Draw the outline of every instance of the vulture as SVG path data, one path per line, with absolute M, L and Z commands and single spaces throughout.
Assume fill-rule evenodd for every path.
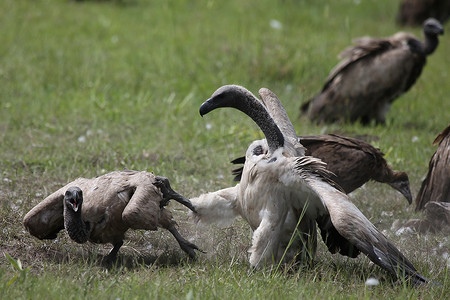
M 444 202 L 428 201 L 424 206 L 423 211 L 425 215 L 423 219 L 411 219 L 406 222 L 397 232 L 403 233 L 407 229 L 411 229 L 416 232 L 424 234 L 431 233 L 436 233 L 441 232 L 448 235 L 450 234 L 450 202 Z
M 438 44 L 438 36 L 444 32 L 442 25 L 437 20 L 430 18 L 424 22 L 423 29 L 425 41 L 421 42 L 412 35 L 404 32 L 400 32 L 388 38 L 374 38 L 364 37 L 355 40 L 356 45 L 345 50 L 338 56 L 343 59 L 330 73 L 321 92 L 301 106 L 301 112 L 315 122 L 322 123 L 328 123 L 348 121 L 353 122 L 359 121 L 366 125 L 373 121 L 384 124 L 386 115 L 393 101 L 398 97 L 410 89 L 420 75 L 426 61 L 426 57 L 434 52 Z
M 359 139 L 342 136 L 334 134 L 321 135 L 303 136 L 298 137 L 302 145 L 306 147 L 305 154 L 311 156 L 318 158 L 327 164 L 327 169 L 332 172 L 331 178 L 348 194 L 360 187 L 370 180 L 388 184 L 402 194 L 407 200 L 409 204 L 413 203 L 410 188 L 408 175 L 404 172 L 394 170 L 389 166 L 384 158 L 384 154 L 380 150 L 365 142 Z M 239 181 L 241 177 L 243 168 L 233 169 L 234 180 Z M 245 162 L 245 157 L 240 157 L 231 162 L 235 164 L 240 164 Z M 267 107 L 271 115 L 271 110 Z
M 251 267 L 262 267 L 279 262 L 288 255 L 290 248 L 299 244 L 291 243 L 290 239 L 299 233 L 308 238 L 302 249 L 314 255 L 316 223 L 320 229 L 321 235 L 330 252 L 355 257 L 361 252 L 365 254 L 376 264 L 398 277 L 408 279 L 415 285 L 430 281 L 421 275 L 407 259 L 361 212 L 341 189 L 331 178 L 331 173 L 320 159 L 300 154 L 302 147 L 293 131 L 293 127 L 286 114 L 280 114 L 274 119 L 259 100 L 248 89 L 235 85 L 226 85 L 215 91 L 210 98 L 201 105 L 200 112 L 202 116 L 218 108 L 227 107 L 238 109 L 250 117 L 259 127 L 265 135 L 265 139 L 252 142 L 246 153 L 246 159 L 240 183 L 235 186 L 218 191 L 201 195 L 190 200 L 197 211 L 195 216 L 199 222 L 220 222 L 240 215 L 247 221 L 253 230 L 252 243 L 249 260 Z M 271 93 L 266 88 L 261 93 Z
M 436 138 L 433 143 L 434 145 L 439 144 L 429 163 L 429 167 L 427 175 L 423 181 L 418 194 L 415 200 L 416 206 L 416 212 L 424 209 L 426 203 L 433 201 L 436 202 L 450 202 L 450 125 L 448 125 Z
M 30 234 L 40 239 L 55 239 L 59 231 L 65 228 L 70 238 L 78 243 L 84 243 L 89 240 L 94 243 L 111 243 L 113 247 L 109 254 L 104 258 L 104 262 L 109 263 L 114 261 L 120 248 L 123 244 L 125 232 L 129 229 L 140 229 L 156 231 L 159 226 L 166 229 L 174 236 L 181 248 L 192 258 L 196 257 L 195 250 L 200 250 L 197 246 L 184 239 L 176 229 L 176 223 L 171 214 L 165 207 L 170 199 L 174 200 L 195 211 L 190 201 L 174 191 L 171 187 L 168 178 L 155 176 L 150 172 L 126 170 L 113 172 L 94 178 L 79 178 L 69 183 L 46 198 L 27 213 L 23 221 L 25 227 Z
M 450 16 L 450 1 L 446 0 L 402 0 L 397 15 L 397 22 L 402 25 L 413 26 L 419 25 L 423 23 L 427 18 L 432 17 L 438 20 L 443 24 Z

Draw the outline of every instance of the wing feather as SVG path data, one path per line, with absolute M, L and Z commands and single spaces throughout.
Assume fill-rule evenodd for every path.
M 330 250 L 336 252 L 352 257 L 356 257 L 359 251 L 367 255 L 371 261 L 395 275 L 399 277 L 405 276 L 411 279 L 414 284 L 429 282 L 429 280 L 418 273 L 414 267 L 398 249 L 373 225 L 349 199 L 345 193 L 330 185 L 329 180 L 326 176 L 328 171 L 324 168 L 324 164 L 319 160 L 305 156 L 298 158 L 288 158 L 292 167 L 292 176 L 296 176 L 300 180 L 295 180 L 289 181 L 294 185 L 299 183 L 306 184 L 310 190 L 314 192 L 325 206 L 318 219 L 319 226 L 328 231 L 321 236 L 334 237 L 336 241 L 326 243 Z M 328 216 L 332 225 L 325 226 Z M 352 253 L 351 246 L 352 244 L 358 251 Z M 336 229 L 336 233 L 332 232 Z

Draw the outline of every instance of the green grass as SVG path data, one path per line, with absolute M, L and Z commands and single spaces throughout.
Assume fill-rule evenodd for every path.
M 181 207 L 171 204 L 184 236 L 190 237 L 209 253 L 199 256 L 198 262 L 187 262 L 168 232 L 132 232 L 120 253 L 121 261 L 116 269 L 108 271 L 99 266 L 95 259 L 108 251 L 110 245 L 74 244 L 64 232 L 54 241 L 39 241 L 26 233 L 21 223 L 25 213 L 57 188 L 80 176 L 89 177 L 124 168 L 150 171 L 169 177 L 175 189 L 188 197 L 230 186 L 232 182 L 230 160 L 243 154 L 250 142 L 263 135 L 248 118 L 231 110 L 220 110 L 202 119 L 198 113 L 199 106 L 221 85 L 233 83 L 242 85 L 256 93 L 260 87 L 269 87 L 282 100 L 299 135 L 339 132 L 352 136 L 365 135 L 374 137 L 373 144 L 382 149 L 393 168 L 409 172 L 412 192 L 416 196 L 435 148 L 430 142 L 450 121 L 449 40 L 445 34 L 436 52 L 430 57 L 421 77 L 412 89 L 394 103 L 385 126 L 363 127 L 357 124 L 318 126 L 298 117 L 299 105 L 319 91 L 328 72 L 337 62 L 337 54 L 351 43 L 352 38 L 365 35 L 386 36 L 403 29 L 421 36 L 420 28 L 400 28 L 394 22 L 398 1 L 300 1 L 175 1 L 157 0 L 87 1 L 79 3 L 62 0 L 2 0 L 0 4 L 0 217 L 0 291 L 3 299 L 24 298 L 172 298 L 176 299 L 243 298 L 247 299 L 316 298 L 360 299 L 365 298 L 445 298 L 449 293 L 448 263 L 441 254 L 449 249 L 448 236 L 396 236 L 391 228 L 393 222 L 421 216 L 388 186 L 370 182 L 350 196 L 371 221 L 387 235 L 425 275 L 444 284 L 434 287 L 412 289 L 390 277 L 363 257 L 354 260 L 332 255 L 320 244 L 314 267 L 297 271 L 282 270 L 276 273 L 249 270 L 246 252 L 251 242 L 251 230 L 241 219 L 228 228 L 196 228 Z M 381 285 L 371 289 L 364 286 L 364 280 L 371 276 L 379 277 Z M 3 253 L 21 260 L 24 271 L 15 270 Z M 280 21 L 283 27 L 279 30 L 270 27 L 271 19 Z M 15 274 L 20 275 L 8 286 Z

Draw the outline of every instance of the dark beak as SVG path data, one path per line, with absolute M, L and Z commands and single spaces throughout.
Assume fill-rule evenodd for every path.
M 199 112 L 202 117 L 206 114 L 213 110 L 215 108 L 214 106 L 211 98 L 210 98 L 204 102 L 200 107 Z

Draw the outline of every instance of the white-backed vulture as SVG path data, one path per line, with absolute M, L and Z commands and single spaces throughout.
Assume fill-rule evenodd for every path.
M 277 252 L 282 249 L 283 244 L 297 229 L 304 233 L 301 228 L 296 228 L 297 222 L 304 223 L 311 234 L 316 230 L 309 224 L 317 222 L 324 240 L 330 252 L 355 257 L 361 252 L 367 255 L 373 262 L 396 276 L 409 279 L 415 284 L 428 282 L 392 243 L 367 219 L 330 178 L 331 173 L 320 159 L 309 156 L 296 155 L 296 145 L 290 142 L 298 139 L 287 132 L 282 132 L 264 106 L 251 92 L 240 86 L 228 85 L 220 88 L 199 108 L 202 116 L 220 107 L 230 107 L 238 109 L 251 117 L 264 133 L 266 140 L 254 141 L 248 149 L 241 182 L 234 187 L 203 195 L 191 200 L 197 212 L 197 217 L 200 221 L 212 219 L 206 215 L 210 213 L 217 219 L 218 211 L 215 204 L 221 209 L 226 210 L 224 214 L 232 217 L 240 214 L 253 228 L 252 246 L 250 250 L 250 264 L 255 267 L 276 262 L 283 255 Z M 262 144 L 268 145 L 267 152 L 262 151 Z
M 70 237 L 79 244 L 88 241 L 96 243 L 111 243 L 114 247 L 105 258 L 105 262 L 112 262 L 123 244 L 125 232 L 129 229 L 155 230 L 159 227 L 169 230 L 176 239 L 180 246 L 191 258 L 196 258 L 195 250 L 199 250 L 197 246 L 184 239 L 176 229 L 176 223 L 171 214 L 165 207 L 171 198 L 195 211 L 190 201 L 174 191 L 171 187 L 167 178 L 152 175 L 152 173 L 127 170 L 113 172 L 91 179 L 79 178 L 69 183 L 47 197 L 26 214 L 23 222 L 26 229 L 34 236 L 40 239 L 55 239 L 60 230 L 66 228 Z
M 366 37 L 355 40 L 356 45 L 345 50 L 338 56 L 343 59 L 330 73 L 321 92 L 301 106 L 301 112 L 307 115 L 312 121 L 320 123 L 326 122 L 359 121 L 364 124 L 368 124 L 373 120 L 379 123 L 384 123 L 386 114 L 394 100 L 410 89 L 420 75 L 426 62 L 426 57 L 434 52 L 438 44 L 438 36 L 444 32 L 442 25 L 436 19 L 427 19 L 423 26 L 425 41 L 421 42 L 412 35 L 404 32 L 400 32 L 388 38 L 372 38 Z
M 416 206 L 416 211 L 422 210 L 427 202 L 433 201 L 436 202 L 450 202 L 450 124 L 435 138 L 433 145 L 439 144 L 429 163 L 429 167 L 427 175 L 422 184 L 418 194 L 415 200 Z
M 372 180 L 382 183 L 386 183 L 401 193 L 407 200 L 409 204 L 413 203 L 410 188 L 408 175 L 404 172 L 394 170 L 389 166 L 384 158 L 384 154 L 377 148 L 359 139 L 342 136 L 334 134 L 326 134 L 328 135 L 304 136 L 299 136 L 300 142 L 306 149 L 305 154 L 309 156 L 317 157 L 327 164 L 327 169 L 333 173 L 331 178 L 348 194 L 365 184 L 367 181 Z M 235 176 L 234 180 L 239 182 L 243 168 L 237 168 L 231 172 Z M 231 162 L 235 164 L 240 164 L 245 162 L 245 157 L 240 157 Z

